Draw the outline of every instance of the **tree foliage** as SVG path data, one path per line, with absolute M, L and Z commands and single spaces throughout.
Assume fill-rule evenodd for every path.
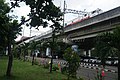
M 0 27 L 0 39 L 1 45 L 2 47 L 6 47 L 7 46 L 8 38 L 9 36 L 11 38 L 12 42 L 13 43 L 14 43 L 14 39 L 18 37 L 16 36 L 21 33 L 18 33 L 21 31 L 21 27 L 19 26 L 18 28 L 17 24 L 18 26 L 18 21 L 16 20 L 11 20 L 13 19 L 9 17 L 11 16 L 8 15 L 9 10 L 9 6 L 6 4 L 5 4 L 3 0 L 0 0 L 0 24 L 1 22 Z
M 55 32 L 60 32 L 58 31 L 62 29 L 62 27 L 59 22 L 62 20 L 62 13 L 59 8 L 60 7 L 56 7 L 53 2 L 52 0 L 31 0 L 33 1 L 29 0 L 11 0 L 11 4 L 12 2 L 11 6 L 13 7 L 17 7 L 21 6 L 18 4 L 21 2 L 26 2 L 24 3 L 30 7 L 30 13 L 28 14 L 29 18 L 29 19 L 26 20 L 25 18 L 22 18 L 22 22 L 21 23 L 23 24 L 28 21 L 30 20 L 29 26 L 30 24 L 31 26 L 36 28 L 37 30 L 39 26 L 48 27 L 48 26 L 52 28 L 52 30 L 53 28 Z M 53 24 L 50 24 L 51 23 Z
M 69 45 L 67 43 L 61 42 L 57 42 L 58 47 L 56 47 L 57 49 L 58 56 L 59 58 L 63 58 L 64 51 L 68 48 Z M 63 48 L 63 46 L 64 46 L 64 47 Z
M 28 23 L 31 27 L 35 27 L 37 29 L 40 27 L 38 26 L 48 27 L 52 28 L 52 32 L 53 44 L 54 47 L 54 41 L 55 33 L 58 33 L 63 31 L 63 26 L 60 25 L 60 21 L 62 20 L 62 15 L 63 15 L 60 9 L 60 8 L 55 6 L 52 0 L 31 0 L 33 1 L 29 0 L 10 0 L 12 1 L 11 4 L 12 2 L 12 7 L 19 7 L 19 4 L 17 3 L 22 2 L 26 2 L 24 3 L 30 7 L 30 13 L 28 14 L 29 18 L 29 19 L 26 20 L 25 18 L 22 18 L 21 22 L 22 21 L 19 25 L 21 25 L 28 21 L 29 21 L 31 22 L 27 23 L 28 26 Z M 51 59 L 51 64 L 50 73 L 52 69 L 52 57 Z M 52 50 L 54 50 L 53 47 Z M 54 51 L 51 52 L 54 53 Z
M 97 54 L 97 56 L 101 59 L 101 63 L 104 67 L 105 66 L 105 62 L 108 57 L 108 56 L 112 56 L 112 54 L 116 53 L 112 50 L 114 50 L 114 48 L 110 46 L 112 45 L 110 44 L 112 39 L 110 38 L 112 37 L 110 32 L 106 32 L 106 33 L 99 34 L 96 39 L 96 42 L 95 51 Z
M 10 9 L 8 5 L 8 4 L 5 3 L 4 0 L 0 0 L 0 41 L 1 45 L 0 46 L 0 50 L 5 50 L 6 47 L 8 47 L 8 54 L 9 58 L 8 63 L 6 74 L 8 76 L 12 75 L 11 74 L 11 70 L 13 58 L 13 55 L 11 51 L 11 44 L 12 46 L 15 41 L 14 40 L 17 36 L 21 30 L 21 26 L 16 26 L 18 25 L 18 21 L 17 20 L 13 20 L 9 15 L 8 12 L 9 14 Z
M 63 56 L 64 58 L 67 62 L 66 68 L 66 72 L 68 76 L 68 80 L 69 80 L 70 75 L 71 76 L 75 76 L 74 77 L 76 76 L 76 72 L 79 66 L 80 66 L 79 62 L 80 64 L 80 59 L 79 55 L 70 48 L 68 48 L 65 50 L 65 54 Z
M 105 65 L 105 59 L 109 56 L 113 56 L 117 55 L 118 59 L 118 75 L 119 77 L 120 75 L 120 26 L 116 26 L 118 27 L 114 29 L 116 30 L 113 30 L 113 32 L 106 32 L 102 34 L 98 35 L 99 36 L 95 39 L 97 39 L 96 42 L 96 47 L 95 45 L 96 52 L 101 59 L 103 65 Z M 118 76 L 118 80 L 120 80 L 120 79 Z

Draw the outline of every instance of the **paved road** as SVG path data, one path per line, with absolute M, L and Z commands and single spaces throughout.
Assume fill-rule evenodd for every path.
M 97 75 L 97 68 L 100 72 L 101 70 L 102 69 L 97 66 L 99 65 L 87 63 L 81 63 L 81 64 L 77 72 L 77 76 L 78 78 L 81 77 L 85 79 L 83 80 L 95 80 L 95 78 Z M 106 66 L 105 71 L 105 75 L 104 80 L 117 80 L 118 78 L 117 71 L 118 71 L 117 67 L 111 66 Z M 63 65 L 65 65 L 66 62 L 63 60 L 59 60 L 55 59 L 54 58 L 53 63 L 59 63 Z
M 81 77 L 85 79 L 86 80 L 95 80 L 95 78 L 97 75 L 97 73 L 95 69 L 92 69 L 81 67 L 80 66 L 77 72 L 77 76 L 78 78 Z M 105 72 L 105 76 L 104 80 L 117 80 L 117 77 L 118 79 L 117 73 Z

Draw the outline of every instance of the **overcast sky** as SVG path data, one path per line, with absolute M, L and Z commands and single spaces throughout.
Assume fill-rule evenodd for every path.
M 102 9 L 103 11 L 104 12 L 117 7 L 120 6 L 120 0 L 65 0 L 66 1 L 67 9 L 70 9 L 82 11 L 86 10 L 84 11 L 89 12 L 97 9 L 98 8 Z M 29 9 L 30 10 L 28 6 L 26 6 L 22 3 L 20 8 L 16 8 L 14 11 L 14 15 L 15 14 L 20 17 L 21 16 L 25 16 L 29 13 Z M 32 35 L 37 35 L 41 33 L 42 32 L 44 32 L 50 29 L 48 28 L 40 28 L 40 29 L 39 31 L 32 28 L 32 32 L 31 35 L 34 36 Z M 76 14 L 67 13 L 69 14 L 65 14 L 65 20 L 66 22 L 71 20 L 79 16 Z M 62 7 L 61 8 L 63 11 L 63 4 L 64 0 L 57 0 L 53 0 L 56 6 Z M 24 30 L 24 36 L 30 36 L 30 32 L 29 28 L 25 27 Z

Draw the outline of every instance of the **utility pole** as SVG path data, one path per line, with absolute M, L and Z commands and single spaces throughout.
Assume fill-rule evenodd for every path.
M 24 35 L 25 25 L 23 28 L 23 37 Z
M 70 9 L 67 9 L 67 5 L 65 1 L 66 0 L 64 0 L 63 13 L 63 29 L 65 26 L 65 14 L 69 13 L 76 14 L 83 16 L 85 16 L 89 15 L 89 12 L 82 11 Z
M 30 27 L 30 38 L 31 36 L 31 31 L 32 31 Z
M 63 12 L 63 29 L 65 27 L 64 23 L 65 19 L 65 3 L 66 5 L 65 0 L 64 1 Z

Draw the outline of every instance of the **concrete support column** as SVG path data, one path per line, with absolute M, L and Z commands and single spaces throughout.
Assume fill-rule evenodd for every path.
M 46 56 L 50 56 L 51 54 L 51 50 L 48 46 L 46 49 Z
M 88 50 L 88 56 L 91 57 L 91 50 Z
M 84 51 L 84 55 L 86 56 L 86 51 Z
M 84 53 L 85 56 L 91 57 L 91 50 L 85 50 Z

